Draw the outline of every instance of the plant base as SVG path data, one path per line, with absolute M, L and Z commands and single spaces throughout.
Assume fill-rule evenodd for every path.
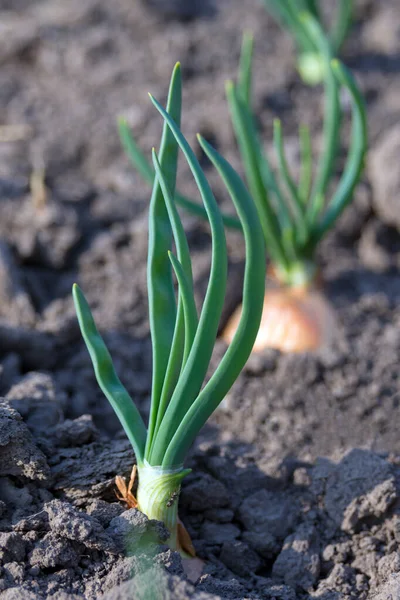
M 180 467 L 173 469 L 165 469 L 161 467 L 154 467 L 147 464 L 138 467 L 138 472 L 139 480 L 137 492 L 137 507 L 142 512 L 150 519 L 154 519 L 163 522 L 170 532 L 170 536 L 168 543 L 171 549 L 179 551 L 185 557 L 195 556 L 195 552 L 189 535 L 178 516 L 178 503 L 182 479 L 191 471 Z

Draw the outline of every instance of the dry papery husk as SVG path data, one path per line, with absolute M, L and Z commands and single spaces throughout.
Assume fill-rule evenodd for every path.
M 259 352 L 266 348 L 274 348 L 286 353 L 314 351 L 327 347 L 332 343 L 337 326 L 337 320 L 334 309 L 322 291 L 315 284 L 296 287 L 278 286 L 274 283 L 267 285 L 264 300 L 262 318 L 258 334 L 252 352 Z M 228 321 L 221 337 L 229 344 L 232 340 L 239 324 L 242 309 L 240 305 Z

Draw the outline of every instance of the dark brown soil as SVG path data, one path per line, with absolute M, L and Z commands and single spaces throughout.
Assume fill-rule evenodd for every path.
M 134 456 L 111 409 L 99 390 L 76 323 L 70 292 L 73 281 L 80 283 L 92 305 L 121 378 L 146 417 L 149 407 L 151 364 L 146 285 L 147 207 L 150 192 L 122 154 L 114 119 L 121 113 L 127 117 L 141 146 L 148 151 L 159 140 L 161 121 L 146 97 L 148 89 L 163 102 L 172 65 L 180 59 L 184 76 L 184 131 L 191 143 L 199 130 L 236 166 L 240 167 L 224 98 L 224 80 L 235 76 L 242 29 L 255 31 L 255 107 L 266 146 L 270 146 L 273 116 L 281 116 L 288 145 L 294 150 L 298 123 L 308 123 L 318 141 L 321 133 L 322 90 L 305 88 L 295 74 L 292 46 L 257 0 L 191 2 L 176 0 L 35 0 L 0 0 L 0 125 L 14 125 L 18 140 L 0 143 L 0 392 L 4 397 L 0 404 L 0 599 L 36 599 L 154 598 L 323 600 L 400 598 L 400 452 L 399 371 L 400 341 L 400 248 L 399 221 L 400 13 L 397 0 L 359 0 L 356 21 L 342 57 L 355 73 L 368 102 L 371 147 L 366 170 L 351 206 L 321 248 L 320 259 L 328 294 L 341 322 L 334 347 L 315 355 L 283 355 L 270 351 L 252 357 L 238 381 L 200 437 L 187 463 L 194 470 L 184 483 L 180 510 L 200 557 L 206 560 L 205 573 L 193 588 L 185 579 L 179 556 L 160 544 L 166 540 L 164 528 L 116 502 L 113 481 L 115 474 L 129 474 Z M 204 292 L 209 261 L 209 235 L 205 225 L 185 215 L 199 300 Z M 244 249 L 239 234 L 228 233 L 231 278 L 225 317 L 239 304 Z M 29 194 L 29 174 L 45 166 L 48 202 L 39 207 Z M 206 171 L 226 211 L 232 210 L 214 172 L 206 165 Z M 179 187 L 190 194 L 195 188 L 183 168 Z M 219 341 L 213 361 L 216 365 L 225 345 Z

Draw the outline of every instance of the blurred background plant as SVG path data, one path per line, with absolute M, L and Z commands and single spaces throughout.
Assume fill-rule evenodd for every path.
M 309 129 L 301 124 L 299 133 L 300 169 L 298 180 L 292 175 L 285 153 L 281 122 L 274 120 L 274 144 L 278 167 L 276 176 L 259 140 L 251 104 L 252 58 L 253 43 L 250 35 L 244 35 L 237 83 L 227 82 L 227 95 L 233 126 L 236 136 L 249 189 L 256 203 L 264 233 L 267 251 L 271 261 L 269 273 L 275 285 L 266 292 L 263 316 L 255 348 L 275 347 L 285 351 L 300 351 L 316 349 L 329 343 L 333 336 L 335 321 L 334 313 L 321 292 L 316 253 L 320 242 L 352 199 L 354 189 L 362 172 L 367 144 L 367 124 L 363 98 L 350 72 L 336 59 L 330 60 L 330 51 L 323 32 L 317 21 L 308 14 L 302 14 L 299 19 L 324 61 L 324 73 L 325 101 L 322 150 L 315 166 L 312 151 L 312 142 Z M 331 197 L 327 198 L 333 180 L 338 153 L 342 115 L 339 97 L 341 88 L 345 89 L 352 99 L 352 134 L 345 167 Z M 228 323 L 223 336 L 228 343 L 236 328 L 240 313 L 240 307 Z
M 336 0 L 336 13 L 330 26 L 326 25 L 321 0 L 262 0 L 267 9 L 281 25 L 285 29 L 290 33 L 294 40 L 297 48 L 297 68 L 304 82 L 310 85 L 321 83 L 324 79 L 325 73 L 325 58 L 320 51 L 320 46 L 309 33 L 309 29 L 301 15 L 306 12 L 318 22 L 325 33 L 326 42 L 331 58 L 337 56 L 351 26 L 353 11 L 353 0 Z

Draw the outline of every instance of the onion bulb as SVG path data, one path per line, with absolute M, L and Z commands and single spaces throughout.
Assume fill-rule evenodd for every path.
M 290 287 L 286 286 L 280 286 L 266 290 L 260 328 L 252 351 L 260 351 L 266 348 L 273 348 L 285 352 L 298 352 L 315 351 L 330 344 L 334 334 L 336 322 L 336 318 L 333 308 L 323 293 L 313 286 Z M 227 323 L 222 335 L 225 342 L 231 343 L 239 323 L 241 312 L 241 306 L 239 306 Z

